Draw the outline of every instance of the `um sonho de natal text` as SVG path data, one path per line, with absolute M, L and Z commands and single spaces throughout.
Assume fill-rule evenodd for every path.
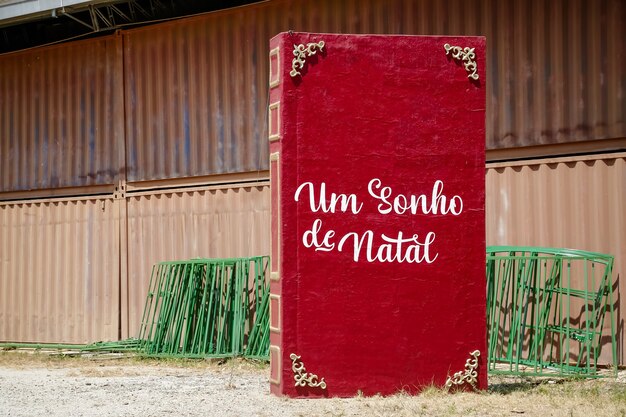
M 301 241 L 304 246 L 322 252 L 352 252 L 353 262 L 369 262 L 426 263 L 430 264 L 436 261 L 438 254 L 435 249 L 436 233 L 432 231 L 419 235 L 413 232 L 407 233 L 399 230 L 394 237 L 368 229 L 362 232 L 351 231 L 338 236 L 334 229 L 325 227 L 321 218 L 316 218 L 301 236 Z M 444 194 L 444 183 L 441 179 L 435 181 L 428 193 L 406 195 L 394 192 L 391 186 L 384 185 L 380 179 L 374 178 L 368 182 L 366 198 L 375 202 L 377 211 L 382 217 L 390 214 L 405 215 L 418 215 L 459 216 L 463 211 L 463 201 L 460 196 L 454 195 L 449 197 Z M 348 194 L 329 192 L 325 183 L 304 182 L 298 186 L 294 195 L 295 202 L 308 203 L 308 209 L 314 213 L 350 213 L 358 216 L 364 206 L 356 194 Z

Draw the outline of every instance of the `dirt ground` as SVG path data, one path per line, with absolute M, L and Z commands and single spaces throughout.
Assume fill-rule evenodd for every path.
M 268 367 L 264 364 L 236 360 L 219 363 L 214 361 L 150 360 L 137 358 L 79 357 L 0 351 L 0 416 L 484 416 L 626 416 L 626 371 L 621 371 L 618 379 L 586 380 L 547 380 L 539 381 L 504 378 L 490 378 L 490 387 L 486 392 L 449 394 L 434 388 L 427 389 L 420 396 L 397 395 L 389 397 L 359 397 L 347 399 L 295 400 L 276 398 L 268 393 Z

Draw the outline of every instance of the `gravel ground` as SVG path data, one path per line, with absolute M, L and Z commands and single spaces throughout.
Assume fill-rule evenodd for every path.
M 53 361 L 39 358 L 24 358 L 0 352 L 0 416 L 306 416 L 416 416 L 452 416 L 463 415 L 486 416 L 626 416 L 626 372 L 621 372 L 619 380 L 585 381 L 546 381 L 542 383 L 514 380 L 490 380 L 491 387 L 488 392 L 478 394 L 468 393 L 447 394 L 437 389 L 428 389 L 421 395 L 414 397 L 403 395 L 364 398 L 308 400 L 293 400 L 277 398 L 269 394 L 268 371 L 266 366 L 235 361 L 221 365 L 212 364 L 164 363 L 155 361 L 74 359 Z

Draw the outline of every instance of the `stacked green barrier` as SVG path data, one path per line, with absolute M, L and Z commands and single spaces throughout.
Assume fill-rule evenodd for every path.
M 139 334 L 143 353 L 156 356 L 210 357 L 243 356 L 265 358 L 269 355 L 269 326 L 268 319 L 269 283 L 266 278 L 270 257 L 252 257 L 228 259 L 198 259 L 187 261 L 165 262 L 154 265 Z
M 611 349 L 613 371 L 617 373 L 617 352 L 612 273 L 613 256 L 576 250 L 526 247 L 487 247 L 487 288 L 488 361 L 490 373 L 569 376 L 576 375 L 591 377 L 598 376 L 598 362 L 602 348 Z

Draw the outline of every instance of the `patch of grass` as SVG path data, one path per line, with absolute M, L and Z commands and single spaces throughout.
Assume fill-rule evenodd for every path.
M 447 391 L 443 388 L 435 385 L 434 384 L 430 384 L 426 386 L 421 390 L 420 395 L 421 396 L 425 398 L 430 398 L 439 397 L 445 395 L 447 395 Z
M 538 383 L 518 382 L 513 382 L 509 383 L 503 383 L 490 385 L 487 391 L 489 393 L 503 395 L 508 395 L 514 393 L 524 392 L 528 392 L 533 390 L 539 385 Z
M 76 360 L 75 356 L 71 354 L 66 354 L 61 352 L 45 353 L 38 351 L 25 352 L 23 351 L 6 350 L 4 351 L 0 351 L 0 366 L 4 366 L 13 368 L 36 367 L 62 367 L 66 366 L 71 362 Z
M 617 406 L 626 405 L 626 385 L 616 380 L 607 379 L 561 378 L 557 379 L 526 380 L 522 381 L 516 380 L 505 381 L 501 380 L 491 384 L 489 390 L 490 394 L 498 395 L 505 395 L 513 401 L 525 401 L 527 407 L 537 406 L 542 403 L 547 404 L 554 410 L 560 410 L 559 415 L 569 416 L 572 412 L 576 415 L 580 415 L 579 411 L 583 409 L 596 410 L 614 409 L 610 415 L 620 415 L 622 407 Z M 606 411 L 601 411 L 599 415 L 606 415 Z M 596 415 L 594 410 L 590 415 Z
M 525 377 L 494 376 L 490 376 L 490 381 L 487 392 L 491 394 L 508 395 L 515 393 L 520 393 L 529 392 L 535 389 L 542 382 Z
M 457 415 L 457 408 L 455 403 L 453 402 L 447 405 L 446 411 L 448 415 Z
M 613 383 L 609 389 L 609 395 L 614 402 L 625 404 L 626 406 L 626 386 Z M 626 412 L 626 409 L 622 411 Z

